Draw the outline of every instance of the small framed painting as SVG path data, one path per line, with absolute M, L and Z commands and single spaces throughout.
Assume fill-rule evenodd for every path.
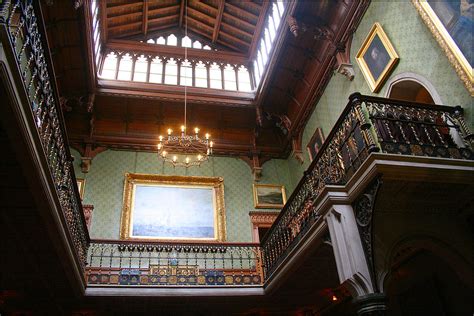
M 286 202 L 286 195 L 284 186 L 280 185 L 262 184 L 253 184 L 254 202 L 254 208 L 271 208 L 275 209 L 282 208 Z
M 399 57 L 384 31 L 379 23 L 375 23 L 369 33 L 356 56 L 356 59 L 367 82 L 372 92 L 378 92 L 386 79 L 399 60 Z
M 317 128 L 314 134 L 310 140 L 307 146 L 308 153 L 310 158 L 310 161 L 313 161 L 322 146 L 324 142 L 324 138 L 323 133 L 321 128 Z
M 76 179 L 77 183 L 78 191 L 79 191 L 80 199 L 83 200 L 84 195 L 85 183 L 85 179 Z

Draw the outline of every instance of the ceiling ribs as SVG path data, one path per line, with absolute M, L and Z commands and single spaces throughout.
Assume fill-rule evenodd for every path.
M 270 1 L 264 1 L 263 4 L 260 14 L 258 18 L 257 24 L 254 30 L 254 35 L 252 39 L 252 42 L 249 49 L 249 56 L 252 60 L 255 56 L 257 48 L 257 45 L 261 37 L 261 35 L 264 25 L 265 20 L 267 13 L 269 7 Z M 284 20 L 283 23 L 285 22 Z
M 101 1 L 100 3 L 101 21 L 102 19 L 101 28 L 101 32 L 103 37 L 103 41 L 106 42 L 108 37 L 108 31 L 107 14 L 108 14 L 107 9 L 107 5 L 106 1 Z
M 147 35 L 148 29 L 148 0 L 143 0 L 143 9 L 142 26 L 142 31 L 145 37 Z
M 224 8 L 224 1 L 226 0 L 220 0 L 218 4 L 218 11 L 217 13 L 215 25 L 212 38 L 212 43 L 215 43 L 217 40 L 219 33 L 220 27 L 222 20 Z
M 185 1 L 186 2 L 188 1 L 186 0 L 182 0 L 180 6 L 180 10 L 179 25 L 180 29 L 182 27 L 184 12 Z
M 239 12 L 242 15 L 247 17 L 252 20 L 258 19 L 258 16 L 237 6 L 228 2 L 226 2 L 225 5 L 234 10 Z M 269 1 L 264 1 L 264 6 L 268 6 Z

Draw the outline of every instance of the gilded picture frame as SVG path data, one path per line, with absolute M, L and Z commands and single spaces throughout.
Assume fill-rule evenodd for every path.
M 380 90 L 388 76 L 399 61 L 399 57 L 388 37 L 379 23 L 375 23 L 372 27 L 357 54 L 356 57 L 357 62 L 372 92 L 376 93 Z
M 79 193 L 81 201 L 82 199 L 83 201 L 85 186 L 85 179 L 82 179 L 78 178 L 76 179 Z
M 171 176 L 147 174 L 125 173 L 123 203 L 121 219 L 120 239 L 127 240 L 180 241 L 198 241 L 221 242 L 226 241 L 226 216 L 224 198 L 224 180 L 220 177 Z M 209 229 L 212 221 L 212 231 Z
M 312 137 L 308 143 L 307 148 L 310 159 L 310 161 L 313 161 L 320 149 L 323 144 L 325 139 L 321 128 L 317 128 L 314 133 Z
M 431 1 L 427 0 L 411 0 L 420 16 L 445 54 L 469 92 L 471 96 L 474 96 L 474 72 L 473 68 L 474 60 L 473 33 L 474 24 L 473 9 L 472 4 L 468 5 L 463 8 L 462 1 L 458 2 L 460 3 L 444 0 Z
M 253 186 L 254 208 L 264 208 L 279 209 L 283 207 L 286 202 L 286 196 L 285 187 L 281 185 L 267 184 L 255 184 L 254 182 Z

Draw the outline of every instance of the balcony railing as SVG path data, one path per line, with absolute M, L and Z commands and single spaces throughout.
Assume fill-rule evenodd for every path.
M 89 265 L 86 269 L 86 276 L 88 285 L 116 285 L 183 286 L 261 286 L 263 282 L 260 248 L 258 244 L 230 243 L 172 243 L 128 241 L 93 240 L 89 250 L 88 261 Z
M 29 108 L 27 113 L 30 112 L 34 122 L 56 191 L 68 231 L 80 263 L 84 268 L 89 240 L 72 164 L 64 123 L 59 105 L 52 65 L 46 40 L 46 35 L 39 7 L 39 2 L 31 0 L 5 0 L 0 3 L 0 30 L 3 40 L 9 41 L 8 45 L 2 45 L 6 53 L 12 57 L 13 63 L 12 67 L 16 69 L 28 100 Z
M 344 185 L 373 151 L 394 154 L 474 160 L 472 149 L 473 137 L 463 119 L 462 107 L 452 107 L 414 103 L 366 96 L 356 93 L 350 96 L 349 102 L 323 145 L 291 196 L 270 230 L 261 243 L 264 268 L 264 274 L 267 280 L 278 266 L 305 235 L 309 228 L 321 217 L 320 210 L 315 207 L 315 202 L 325 185 Z

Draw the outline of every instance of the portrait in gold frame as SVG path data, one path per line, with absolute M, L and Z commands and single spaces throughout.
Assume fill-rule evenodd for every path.
M 399 57 L 384 31 L 382 27 L 379 23 L 375 23 L 369 33 L 356 56 L 356 59 L 363 74 L 372 92 L 378 92 L 399 60 Z
M 254 208 L 269 208 L 278 209 L 283 207 L 286 202 L 286 196 L 285 187 L 281 185 L 265 184 L 253 184 Z
M 224 199 L 224 185 L 223 178 L 219 177 L 202 177 L 180 176 L 172 176 L 130 173 L 125 173 L 124 194 L 121 221 L 120 238 L 126 240 L 195 241 L 217 241 L 221 242 L 226 240 L 226 219 Z M 136 202 L 137 189 L 146 188 L 152 190 L 156 189 L 156 195 L 163 194 L 163 192 L 159 193 L 159 190 L 168 189 L 175 190 L 181 195 L 179 200 L 173 200 L 171 204 L 176 203 L 184 204 L 186 200 L 186 189 L 194 189 L 194 191 L 212 191 L 212 201 L 206 200 L 206 203 L 212 203 L 212 206 L 206 205 L 201 208 L 213 207 L 213 236 L 200 237 L 192 236 L 180 236 L 172 233 L 168 236 L 154 236 L 146 233 L 146 236 L 134 234 L 134 214 Z M 189 209 L 181 210 L 186 212 L 189 210 L 190 214 L 186 214 L 186 218 L 180 217 L 184 220 L 192 223 L 193 213 L 197 208 L 190 207 Z M 152 208 L 161 206 L 165 201 L 157 203 L 154 201 Z M 173 220 L 171 227 L 176 227 L 181 224 Z M 167 210 L 155 209 L 161 214 Z M 171 211 L 176 212 L 177 208 Z M 174 220 L 176 216 L 172 215 Z M 152 214 L 148 216 L 156 216 Z
M 470 3 L 463 8 L 462 1 L 458 2 L 452 2 L 445 0 L 432 1 L 422 0 L 411 0 L 421 18 L 426 25 L 456 71 L 471 95 L 474 96 L 474 72 L 472 62 L 474 51 L 472 39 L 474 21 L 472 17 L 474 8 Z M 462 49 L 470 55 L 471 63 L 468 57 L 463 53 Z M 470 33 L 470 37 L 465 35 Z M 430 5 L 430 2 L 436 6 Z M 455 3 L 458 7 L 454 7 Z

